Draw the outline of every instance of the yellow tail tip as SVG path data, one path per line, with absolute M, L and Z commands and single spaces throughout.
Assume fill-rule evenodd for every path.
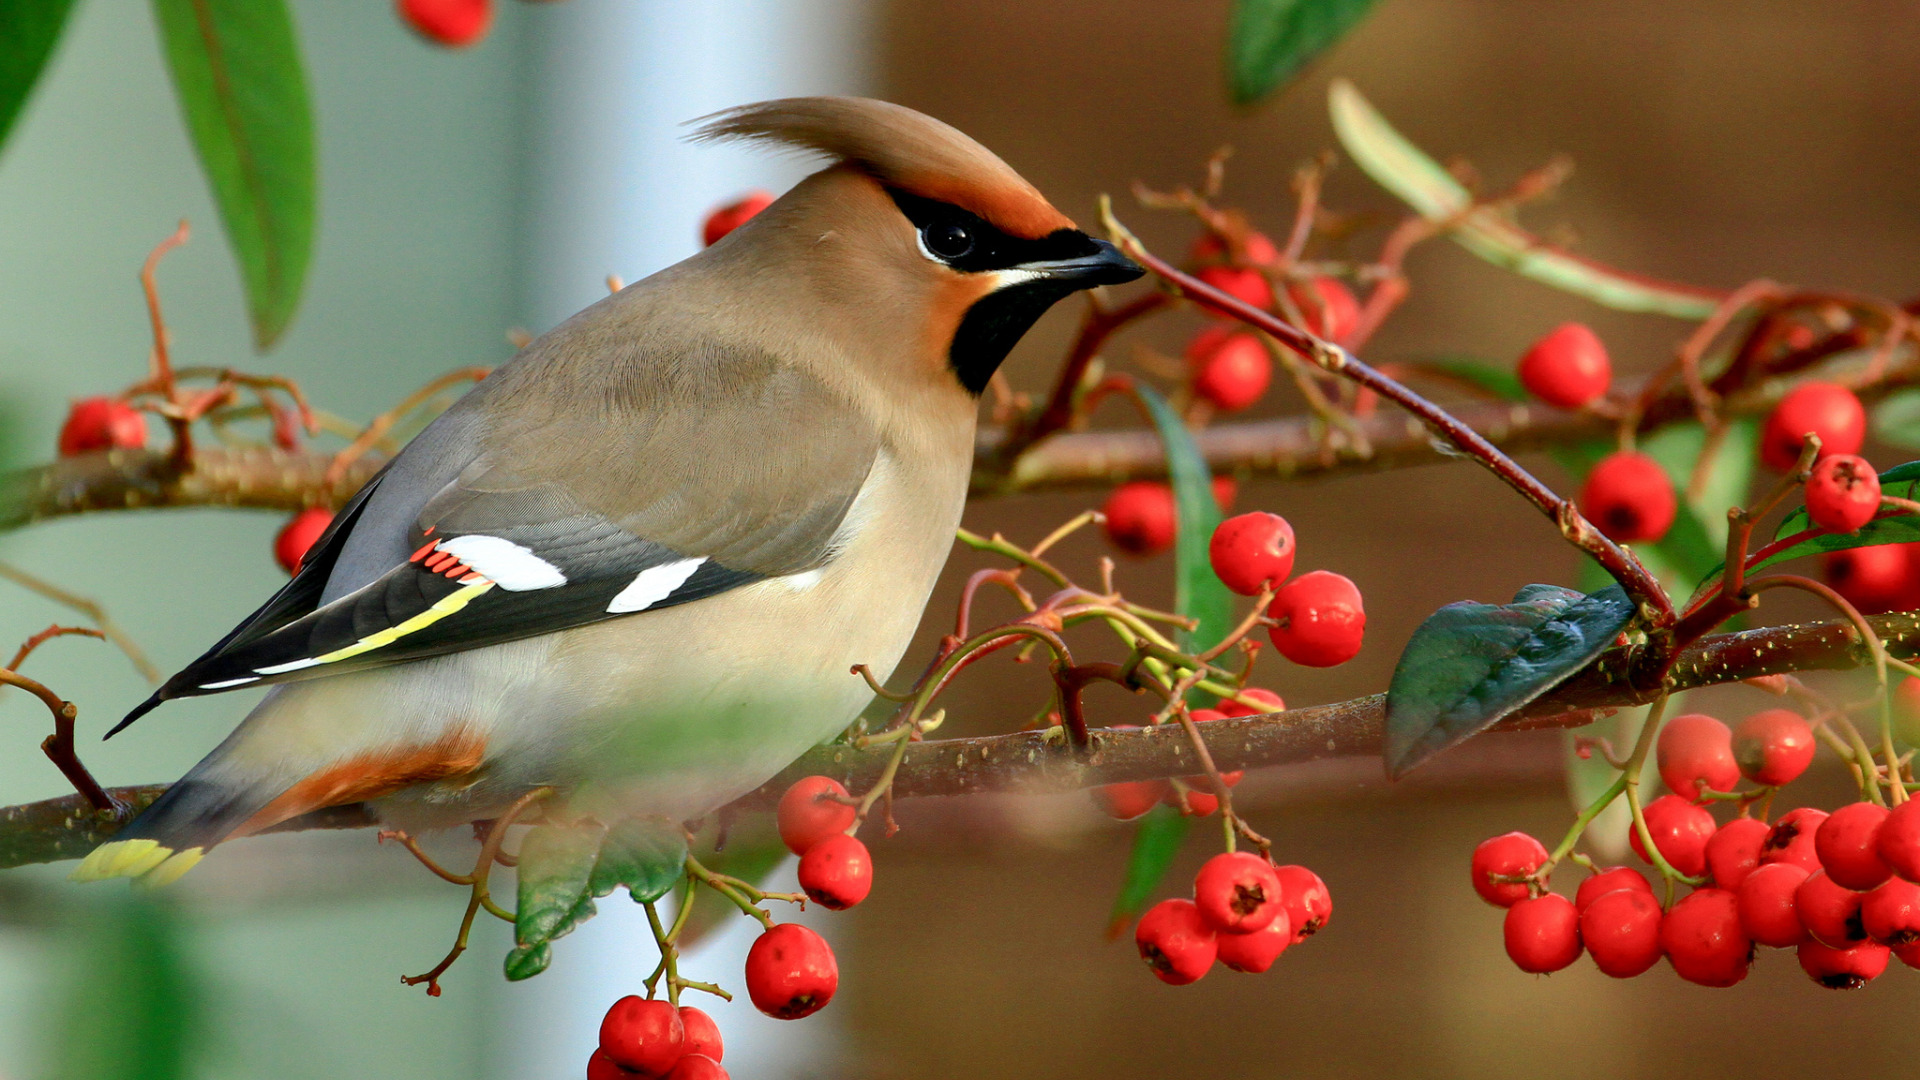
M 193 867 L 204 853 L 204 849 L 196 847 L 177 852 L 151 839 L 143 838 L 102 844 L 91 852 L 69 876 L 70 880 L 83 882 L 122 878 L 140 878 L 147 887 L 158 887 L 171 883 Z
M 156 890 L 171 884 L 193 868 L 204 855 L 204 848 L 194 847 L 172 853 L 162 862 L 148 871 L 136 881 L 136 887 L 148 890 Z

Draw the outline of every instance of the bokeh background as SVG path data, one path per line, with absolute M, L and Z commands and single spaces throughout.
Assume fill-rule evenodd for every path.
M 282 348 L 251 356 L 236 276 L 166 83 L 145 4 L 86 0 L 0 162 L 0 440 L 15 465 L 46 457 L 68 399 L 123 387 L 144 371 L 148 339 L 134 273 L 148 248 L 186 216 L 197 234 L 160 272 L 177 358 L 292 374 L 328 409 L 364 419 L 444 369 L 506 359 L 510 329 L 543 330 L 600 294 L 606 273 L 634 280 L 694 251 L 700 214 L 748 187 L 790 185 L 805 163 L 680 143 L 679 122 L 740 101 L 813 91 L 874 93 L 945 118 L 996 150 L 1083 223 L 1099 193 L 1194 181 L 1207 154 L 1231 143 L 1227 195 L 1272 232 L 1285 228 L 1293 169 L 1334 144 L 1324 107 L 1327 79 L 1349 77 L 1410 137 L 1438 156 L 1461 155 L 1495 188 L 1559 152 L 1577 161 L 1574 179 L 1528 221 L 1575 236 L 1582 252 L 1649 273 L 1726 288 L 1756 277 L 1904 298 L 1914 288 L 1920 205 L 1912 167 L 1920 111 L 1920 9 L 1898 3 L 1391 0 L 1282 95 L 1251 111 L 1229 107 L 1219 73 L 1226 0 L 585 0 L 502 7 L 495 33 L 476 50 L 450 54 L 414 40 L 376 0 L 295 2 L 320 127 L 322 226 L 305 305 Z M 1100 933 L 1130 836 L 1076 798 L 905 803 L 898 837 L 875 845 L 881 887 L 857 912 L 817 921 L 842 959 L 841 996 L 814 1020 L 782 1026 L 740 1006 L 719 1008 L 736 1077 L 1565 1076 L 1798 1075 L 1829 1071 L 1836 1052 L 1902 1072 L 1920 983 L 1902 969 L 1855 995 L 1814 988 L 1785 955 L 1765 955 L 1740 988 L 1709 992 L 1658 972 L 1618 984 L 1582 965 L 1542 980 L 1504 961 L 1497 914 L 1471 896 L 1464 865 L 1475 841 L 1513 827 L 1555 836 L 1569 818 L 1558 735 L 1491 738 L 1395 789 L 1366 761 L 1277 770 L 1247 780 L 1248 808 L 1287 858 L 1319 869 L 1336 897 L 1332 928 L 1260 978 L 1221 973 L 1187 989 L 1164 988 Z M 158 905 L 65 884 L 62 866 L 0 872 L 0 1076 L 578 1077 L 600 1012 L 653 966 L 642 922 L 611 900 L 538 980 L 509 987 L 497 974 L 506 934 L 488 925 L 435 1000 L 397 980 L 436 961 L 453 933 L 462 897 L 365 833 L 256 839 L 224 850 Z M 1239 505 L 1283 512 L 1300 534 L 1303 564 L 1349 574 L 1369 596 L 1369 646 L 1346 668 L 1307 672 L 1266 657 L 1261 680 L 1302 705 L 1378 691 L 1413 626 L 1450 599 L 1501 600 L 1527 581 L 1573 582 L 1577 566 L 1543 521 L 1475 469 L 1453 465 L 1297 485 L 1244 478 Z M 0 558 L 99 599 L 167 669 L 183 664 L 276 586 L 270 516 L 200 511 L 76 518 L 0 537 Z M 1573 317 L 1596 326 L 1627 373 L 1669 358 L 1683 324 L 1609 312 L 1511 277 L 1439 242 L 1413 255 L 1414 295 L 1367 352 L 1376 361 L 1461 353 L 1506 362 L 1542 331 Z M 122 657 L 92 642 L 57 641 L 28 668 L 80 704 L 86 757 L 109 784 L 171 779 L 211 747 L 251 703 L 244 693 L 177 703 L 103 747 L 90 739 L 147 691 Z M 951 693 L 950 730 L 1003 731 L 1032 712 L 1041 675 L 997 662 L 976 668 Z M 0 699 L 0 803 L 46 798 L 65 788 L 36 750 L 45 715 L 18 693 Z M 975 503 L 967 525 L 1029 539 L 1102 497 L 1093 491 Z M 1073 325 L 1066 309 L 1043 321 L 1007 368 L 1016 387 L 1039 389 Z M 0 585 L 0 642 L 23 638 L 66 613 Z M 1394 215 L 1392 201 L 1348 165 L 1328 185 L 1334 207 Z M 735 986 L 745 932 L 716 936 L 689 966 Z M 1152 245 L 1179 251 L 1192 225 L 1131 207 L 1121 212 Z M 1181 313 L 1118 345 L 1172 352 L 1199 321 Z M 924 657 L 973 558 L 956 555 L 915 655 Z M 1738 687 L 1691 701 L 1732 720 L 1766 701 Z M 1128 590 L 1164 598 L 1167 563 L 1125 564 Z M 1115 692 L 1094 701 L 1102 721 L 1137 721 L 1142 703 Z M 1101 549 L 1086 536 L 1062 557 L 1088 569 Z

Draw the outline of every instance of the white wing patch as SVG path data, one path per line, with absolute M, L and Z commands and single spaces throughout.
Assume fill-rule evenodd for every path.
M 697 569 L 707 561 L 703 556 L 648 568 L 644 570 L 607 605 L 606 612 L 616 614 L 643 611 L 669 596 L 689 579 Z
M 217 690 L 235 687 L 258 681 L 260 676 L 254 675 L 219 681 L 201 685 L 200 690 Z
M 436 550 L 450 555 L 506 591 L 532 591 L 559 587 L 568 583 L 565 575 L 555 566 L 537 555 L 529 548 L 498 537 L 483 535 L 464 535 L 441 541 Z

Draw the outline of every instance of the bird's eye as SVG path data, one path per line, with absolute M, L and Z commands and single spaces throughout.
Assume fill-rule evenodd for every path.
M 922 230 L 923 240 L 928 250 L 937 257 L 949 261 L 963 257 L 973 250 L 975 242 L 971 231 L 962 223 L 951 221 L 929 223 Z

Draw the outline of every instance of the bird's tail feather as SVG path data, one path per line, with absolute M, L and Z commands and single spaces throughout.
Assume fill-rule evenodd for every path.
M 135 879 L 141 886 L 158 887 L 171 883 L 193 867 L 207 850 L 231 834 L 279 793 L 273 787 L 260 785 L 237 787 L 191 776 L 175 784 L 141 812 L 114 839 L 95 848 L 69 876 L 79 882 L 123 877 Z

